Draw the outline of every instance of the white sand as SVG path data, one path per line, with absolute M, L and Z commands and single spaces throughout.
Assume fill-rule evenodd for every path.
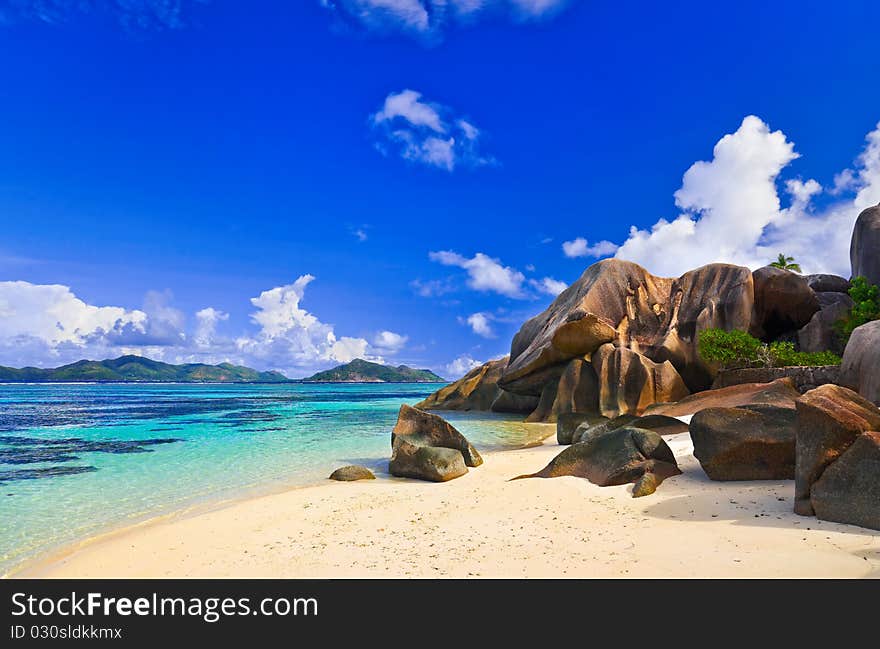
M 321 577 L 880 577 L 880 532 L 799 517 L 792 513 L 793 481 L 721 483 L 709 481 L 694 458 L 687 433 L 668 438 L 685 474 L 665 481 L 654 495 L 633 500 L 627 487 L 601 488 L 574 477 L 507 481 L 511 477 L 539 470 L 561 450 L 553 440 L 534 448 L 485 455 L 485 465 L 450 483 L 436 484 L 381 477 L 374 481 L 326 484 L 238 502 L 212 511 L 166 518 L 94 539 L 15 574 L 30 577 Z

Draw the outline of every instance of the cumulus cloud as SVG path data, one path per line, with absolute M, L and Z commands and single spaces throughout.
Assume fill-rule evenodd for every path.
M 579 237 L 571 241 L 563 241 L 562 248 L 565 256 L 569 258 L 588 257 L 593 257 L 598 258 L 613 255 L 619 247 L 611 241 L 603 240 L 591 246 L 586 238 Z
M 470 24 L 486 16 L 504 16 L 516 22 L 531 21 L 551 17 L 569 4 L 571 0 L 319 0 L 320 4 L 333 12 L 339 18 L 369 30 L 384 33 L 403 32 L 427 42 L 438 41 L 448 27 L 458 24 Z
M 476 360 L 469 355 L 465 354 L 455 359 L 445 366 L 445 376 L 450 379 L 455 380 L 463 376 L 473 369 L 484 364 L 484 361 Z
M 462 166 L 473 168 L 493 164 L 494 160 L 481 154 L 479 148 L 481 133 L 479 129 L 466 119 L 455 116 L 449 107 L 424 101 L 420 92 L 406 89 L 387 96 L 381 109 L 369 118 L 377 139 L 375 143 L 376 149 L 386 155 L 393 153 L 408 161 L 442 169 L 451 172 L 457 167 Z
M 495 333 L 491 325 L 491 321 L 494 319 L 491 314 L 483 312 L 479 312 L 471 315 L 466 318 L 466 323 L 472 330 L 476 334 L 485 338 L 495 338 Z
M 378 332 L 369 343 L 366 338 L 336 335 L 335 328 L 301 306 L 306 288 L 315 278 L 305 274 L 292 284 L 267 290 L 251 300 L 254 331 L 233 338 L 218 331 L 219 325 L 229 320 L 229 314 L 210 306 L 196 312 L 192 335 L 188 334 L 185 314 L 171 305 L 173 296 L 167 291 L 151 291 L 145 296 L 143 308 L 131 310 L 117 306 L 97 306 L 86 303 L 64 285 L 37 285 L 22 281 L 0 283 L 0 364 L 15 366 L 53 366 L 84 359 L 102 359 L 127 354 L 137 354 L 169 362 L 232 362 L 262 369 L 278 369 L 292 376 L 302 376 L 315 370 L 361 358 L 382 362 L 384 355 L 394 355 L 406 345 L 408 336 L 387 330 Z
M 408 341 L 408 336 L 385 330 L 376 334 L 372 344 L 375 349 L 380 353 L 384 353 L 393 354 L 399 352 L 405 346 Z
M 494 292 L 512 298 L 524 298 L 523 284 L 525 277 L 522 273 L 511 267 L 503 265 L 499 260 L 478 252 L 471 258 L 467 258 L 453 251 L 438 251 L 428 253 L 431 260 L 447 266 L 455 266 L 466 270 L 468 274 L 467 285 L 472 289 L 485 292 Z
M 866 138 L 867 144 L 852 168 L 838 173 L 831 187 L 826 190 L 815 180 L 791 179 L 782 184 L 787 204 L 784 208 L 779 186 L 781 172 L 800 155 L 782 131 L 774 131 L 759 117 L 747 116 L 735 132 L 722 137 L 714 147 L 712 160 L 695 162 L 684 175 L 681 188 L 675 193 L 675 203 L 682 213 L 671 221 L 660 219 L 648 230 L 632 227 L 628 238 L 616 253 L 616 257 L 640 263 L 654 273 L 672 276 L 713 261 L 729 262 L 755 268 L 765 265 L 780 253 L 794 256 L 806 272 L 829 272 L 849 276 L 849 247 L 853 225 L 860 211 L 880 201 L 880 123 Z M 833 199 L 819 207 L 815 199 L 823 194 Z
M 55 24 L 65 22 L 77 14 L 104 14 L 112 16 L 119 24 L 127 29 L 147 30 L 152 29 L 177 29 L 187 26 L 192 9 L 197 5 L 208 4 L 211 0 L 19 0 L 0 4 L 0 25 L 26 20 Z
M 555 297 L 565 290 L 569 286 L 565 282 L 557 280 L 551 277 L 545 277 L 539 280 L 535 279 L 529 280 L 529 283 L 535 288 L 542 293 Z

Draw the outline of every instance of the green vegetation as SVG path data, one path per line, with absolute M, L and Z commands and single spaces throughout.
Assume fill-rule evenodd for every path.
M 853 331 L 858 327 L 872 321 L 880 319 L 880 288 L 872 284 L 864 277 L 860 276 L 853 279 L 849 290 L 849 294 L 853 301 L 854 305 L 848 317 L 844 318 L 837 323 L 837 331 L 844 345 L 847 343 Z
M 356 359 L 351 362 L 326 371 L 320 372 L 304 380 L 306 382 L 378 382 L 401 383 L 445 383 L 445 380 L 429 370 L 422 370 L 410 368 L 404 365 L 392 367 L 370 362 L 360 359 Z
M 720 329 L 709 329 L 700 333 L 698 341 L 698 351 L 703 360 L 719 364 L 724 369 L 734 369 L 750 367 L 778 367 L 801 366 L 836 365 L 841 364 L 841 358 L 830 351 L 814 353 L 796 351 L 794 344 L 790 342 L 775 342 L 768 344 L 763 343 L 746 332 L 738 330 L 728 331 Z
M 134 355 L 127 355 L 118 358 L 101 361 L 82 360 L 68 365 L 51 369 L 28 367 L 19 369 L 0 366 L 0 381 L 9 382 L 209 382 L 224 382 L 273 383 L 290 381 L 279 372 L 261 372 L 245 367 L 225 363 L 218 365 L 195 364 L 173 365 Z
M 780 253 L 776 261 L 770 263 L 770 266 L 799 273 L 803 272 L 800 265 L 796 263 L 794 257 L 787 256 L 781 253 Z

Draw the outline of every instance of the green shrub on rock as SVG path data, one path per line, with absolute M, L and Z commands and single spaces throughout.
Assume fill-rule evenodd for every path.
M 842 342 L 846 344 L 855 329 L 869 322 L 880 319 L 880 288 L 870 284 L 866 277 L 859 276 L 852 280 L 849 294 L 853 301 L 854 305 L 848 317 L 844 318 L 838 322 L 837 329 Z
M 700 333 L 698 340 L 698 350 L 702 359 L 708 362 L 716 363 L 723 369 L 737 369 L 751 367 L 777 367 L 839 365 L 842 359 L 831 351 L 816 352 L 812 353 L 797 351 L 793 343 L 781 341 L 765 344 L 744 331 L 737 330 L 727 331 L 719 329 L 707 329 Z

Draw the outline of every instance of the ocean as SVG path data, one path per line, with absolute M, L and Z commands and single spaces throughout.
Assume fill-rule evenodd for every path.
M 31 558 L 96 534 L 193 506 L 317 483 L 343 464 L 364 464 L 378 473 L 386 473 L 391 431 L 401 403 L 414 404 L 441 386 L 431 384 L 0 384 L 0 574 Z M 481 452 L 519 447 L 535 442 L 541 433 L 536 427 L 523 424 L 518 416 L 452 412 L 444 414 Z

